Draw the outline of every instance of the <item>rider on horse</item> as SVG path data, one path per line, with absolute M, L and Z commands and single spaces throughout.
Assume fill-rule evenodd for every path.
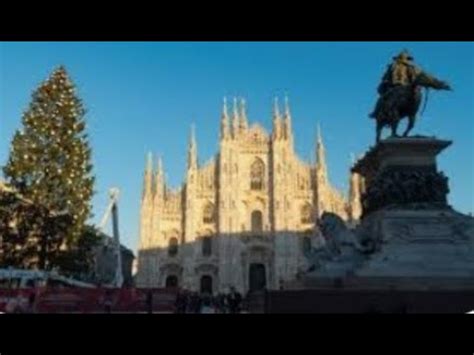
M 412 62 L 413 58 L 406 49 L 397 56 L 393 58 L 393 62 L 388 67 L 382 78 L 377 90 L 380 96 L 373 111 L 368 117 L 376 118 L 382 106 L 383 101 L 387 94 L 395 88 L 398 88 L 402 86 L 407 86 L 412 84 L 417 76 L 422 71 Z
M 393 62 L 388 67 L 378 88 L 379 97 L 374 110 L 369 116 L 376 119 L 376 142 L 380 141 L 382 131 L 384 127 L 390 127 L 392 132 L 391 137 L 398 137 L 397 128 L 400 121 L 405 118 L 409 120 L 403 135 L 406 138 L 414 126 L 417 113 L 423 97 L 421 88 L 439 90 L 451 90 L 450 85 L 446 82 L 439 79 L 423 71 L 412 63 L 413 59 L 405 49 L 397 56 L 393 58 Z

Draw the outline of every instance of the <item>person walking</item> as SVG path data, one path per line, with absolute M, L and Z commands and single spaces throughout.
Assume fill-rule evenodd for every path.
M 105 313 L 109 314 L 112 313 L 112 301 L 111 296 L 112 298 L 111 292 L 110 290 L 106 290 L 104 304 L 104 309 Z
M 26 311 L 26 313 L 36 313 L 36 294 L 34 290 L 29 296 L 28 301 L 28 305 Z
M 231 287 L 231 291 L 228 297 L 228 302 L 230 310 L 230 313 L 239 313 L 241 304 L 242 298 L 241 294 L 233 287 Z

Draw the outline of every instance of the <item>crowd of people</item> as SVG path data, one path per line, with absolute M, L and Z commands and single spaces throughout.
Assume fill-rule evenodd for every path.
M 36 313 L 35 307 L 36 293 L 31 293 L 27 298 L 23 297 L 13 297 L 9 299 L 5 307 L 5 313 L 10 313 L 14 314 L 19 313 Z
M 186 290 L 179 290 L 176 296 L 173 309 L 175 313 L 199 313 L 203 314 L 220 313 L 226 314 L 249 313 L 248 301 L 248 297 L 243 297 L 235 288 L 231 288 L 230 292 L 213 295 L 209 293 L 202 293 Z M 5 313 L 36 313 L 36 293 L 32 292 L 27 296 L 18 295 L 9 299 L 5 308 Z M 104 313 L 113 313 L 113 291 L 107 290 L 100 303 Z M 146 313 L 154 313 L 154 302 L 153 292 L 149 291 L 146 295 Z
M 231 313 L 243 313 L 248 311 L 241 294 L 232 287 L 229 293 L 219 293 L 214 296 L 208 293 L 199 294 L 198 292 L 193 292 L 185 290 L 181 290 L 177 295 L 175 307 L 175 313 Z

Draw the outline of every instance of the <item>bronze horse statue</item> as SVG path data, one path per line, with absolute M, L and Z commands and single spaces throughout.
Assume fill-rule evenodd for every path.
M 375 118 L 377 122 L 376 127 L 376 142 L 380 141 L 382 129 L 387 126 L 391 127 L 392 132 L 391 137 L 399 137 L 397 133 L 398 125 L 401 120 L 406 117 L 408 118 L 408 124 L 403 136 L 406 137 L 414 126 L 416 118 L 422 99 L 422 88 L 440 90 L 452 90 L 450 86 L 447 82 L 438 79 L 422 71 L 417 74 L 417 75 L 411 84 L 404 86 L 397 86 L 388 91 L 382 98 L 382 104 L 380 110 L 376 113 Z

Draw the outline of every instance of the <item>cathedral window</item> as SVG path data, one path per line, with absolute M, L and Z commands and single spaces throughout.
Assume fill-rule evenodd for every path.
M 214 206 L 212 203 L 208 203 L 205 207 L 203 213 L 203 223 L 207 224 L 212 223 L 214 222 L 214 218 L 215 212 Z
M 264 185 L 265 166 L 264 165 L 263 161 L 257 158 L 252 164 L 251 166 L 250 173 L 250 180 L 251 189 L 254 190 L 262 190 Z
M 205 237 L 203 238 L 202 239 L 202 255 L 208 257 L 206 256 L 210 256 L 212 252 L 212 241 L 211 237 Z
M 311 206 L 308 204 L 304 204 L 301 209 L 301 223 L 308 224 L 306 223 L 311 223 Z
M 254 232 L 262 232 L 263 230 L 263 219 L 262 212 L 257 210 L 255 211 L 253 211 L 251 215 L 251 231 Z
M 174 237 L 172 238 L 170 238 L 168 246 L 168 255 L 171 256 L 176 256 L 178 252 L 178 239 Z

